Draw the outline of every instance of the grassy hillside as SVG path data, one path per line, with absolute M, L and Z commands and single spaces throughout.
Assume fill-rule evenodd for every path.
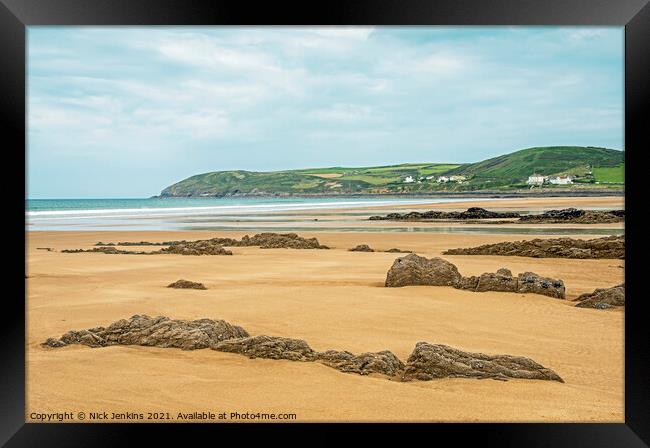
M 504 185 L 525 182 L 529 175 L 534 172 L 544 175 L 571 174 L 583 177 L 589 177 L 589 171 L 595 173 L 594 169 L 609 169 L 620 168 L 624 158 L 624 153 L 613 149 L 589 147 L 548 147 L 530 148 L 467 165 L 462 166 L 452 171 L 453 174 L 460 174 L 470 177 L 474 183 L 489 182 L 500 185 Z
M 542 147 L 530 148 L 471 164 L 424 163 L 352 168 L 340 167 L 318 168 L 270 172 L 232 171 L 218 171 L 196 175 L 165 188 L 160 196 L 215 196 L 267 194 L 289 195 L 294 194 L 355 194 L 408 193 L 444 191 L 465 191 L 497 188 L 502 189 L 525 187 L 525 183 L 529 175 L 535 172 L 545 175 L 574 174 L 583 187 L 589 184 L 605 184 L 616 185 L 623 182 L 623 152 L 605 148 L 583 147 Z M 463 182 L 437 183 L 436 178 L 441 175 L 463 175 L 467 179 Z M 415 182 L 404 182 L 408 177 L 412 177 Z

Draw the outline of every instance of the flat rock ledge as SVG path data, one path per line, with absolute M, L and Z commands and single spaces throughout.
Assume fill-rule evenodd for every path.
M 151 318 L 145 315 L 134 315 L 128 320 L 122 319 L 106 327 L 99 327 L 78 331 L 69 331 L 59 339 L 49 338 L 41 346 L 52 348 L 58 348 L 73 344 L 85 345 L 91 347 L 104 347 L 114 345 L 137 345 L 190 350 L 210 348 L 216 351 L 240 354 L 248 357 L 305 362 L 317 362 L 345 373 L 364 375 L 378 374 L 395 381 L 429 380 L 446 377 L 507 379 L 518 378 L 563 381 L 555 372 L 540 365 L 528 358 L 503 355 L 494 356 L 465 352 L 447 346 L 419 342 L 405 364 L 390 351 L 368 352 L 357 355 L 347 351 L 330 350 L 322 352 L 314 351 L 304 340 L 263 335 L 251 336 L 242 328 L 221 320 L 203 319 L 191 321 L 170 319 L 166 317 Z
M 586 240 L 569 238 L 537 239 L 481 245 L 476 247 L 451 249 L 444 252 L 445 255 L 486 255 L 517 256 L 537 258 L 559 258 L 582 259 L 623 259 L 625 255 L 625 240 L 623 236 L 614 235 L 605 237 Z
M 413 254 L 396 259 L 386 275 L 385 287 L 398 287 L 414 285 L 445 286 L 451 286 L 455 288 L 477 292 L 494 291 L 520 293 L 535 293 L 561 299 L 565 299 L 565 287 L 563 281 L 540 276 L 531 272 L 520 273 L 517 277 L 513 276 L 510 270 L 502 268 L 495 273 L 485 273 L 480 276 L 463 277 L 455 265 L 441 258 L 435 258 L 429 259 Z
M 574 300 L 578 302 L 575 307 L 585 308 L 606 309 L 625 306 L 625 283 L 608 288 L 600 288 L 596 289 L 591 293 L 586 293 L 581 295 Z
M 202 283 L 189 281 L 187 280 L 181 279 L 166 286 L 169 288 L 182 289 L 194 289 L 205 290 L 207 289 Z

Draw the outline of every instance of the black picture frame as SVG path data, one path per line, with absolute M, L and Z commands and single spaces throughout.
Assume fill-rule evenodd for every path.
M 25 172 L 25 97 L 26 27 L 34 25 L 473 25 L 612 25 L 625 27 L 625 77 L 626 241 L 626 281 L 628 299 L 625 316 L 625 424 L 446 424 L 372 425 L 371 431 L 377 435 L 400 428 L 413 436 L 483 444 L 489 442 L 501 446 L 551 447 L 570 446 L 574 447 L 647 446 L 650 442 L 650 424 L 649 352 L 646 346 L 650 338 L 643 306 L 646 296 L 641 294 L 644 241 L 640 228 L 643 210 L 643 150 L 650 149 L 648 128 L 650 113 L 650 7 L 647 0 L 377 0 L 313 1 L 302 3 L 190 0 L 0 0 L 0 104 L 5 174 Z M 177 432 L 191 430 L 193 441 L 214 432 L 215 425 L 192 425 L 45 424 L 25 423 L 25 303 L 18 298 L 25 297 L 25 285 L 18 284 L 19 271 L 10 278 L 15 293 L 4 295 L 0 374 L 0 443 L 10 446 L 116 446 L 145 431 L 167 439 Z M 17 219 L 5 222 L 16 236 L 9 241 L 16 253 L 25 251 L 24 193 L 20 199 L 17 180 L 12 182 L 8 200 Z M 305 425 L 254 425 L 275 433 L 298 429 L 305 430 Z M 352 427 L 338 424 L 325 428 L 329 437 L 338 439 Z M 250 425 L 218 425 L 217 434 L 250 429 Z M 15 261 L 14 271 L 21 270 Z

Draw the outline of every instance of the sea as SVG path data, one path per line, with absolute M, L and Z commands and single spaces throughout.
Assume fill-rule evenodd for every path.
M 618 229 L 580 229 L 562 228 L 554 229 L 516 228 L 457 226 L 451 227 L 443 226 L 435 227 L 402 223 L 380 227 L 364 225 L 362 221 L 370 213 L 359 209 L 363 207 L 390 207 L 376 213 L 388 213 L 391 206 L 398 206 L 472 201 L 479 198 L 461 197 L 448 198 L 356 197 L 325 197 L 319 198 L 287 197 L 281 198 L 269 197 L 249 198 L 143 198 L 91 199 L 27 199 L 25 205 L 26 231 L 176 230 L 305 231 L 404 232 L 553 234 L 564 235 L 586 233 L 595 234 L 599 233 L 608 234 L 620 233 Z M 331 210 L 336 210 L 337 219 L 332 227 Z M 483 197 L 481 201 L 491 200 Z
M 293 212 L 308 212 L 310 216 L 318 215 L 319 210 L 332 209 L 353 209 L 361 207 L 435 203 L 461 201 L 457 198 L 430 198 L 422 199 L 356 197 L 302 198 L 298 197 L 278 198 L 139 198 L 97 199 L 27 199 L 25 207 L 26 230 L 208 230 L 212 228 L 233 229 L 246 229 L 261 221 L 283 223 L 302 220 Z

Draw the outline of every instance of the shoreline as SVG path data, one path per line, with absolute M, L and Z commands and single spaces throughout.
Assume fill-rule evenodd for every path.
M 440 198 L 451 196 L 471 198 L 477 196 L 484 196 L 494 198 L 543 197 L 566 197 L 575 196 L 579 197 L 614 196 L 625 196 L 624 187 L 614 187 L 602 189 L 564 189 L 538 191 L 528 190 L 516 190 L 512 191 L 500 190 L 479 190 L 457 191 L 447 191 L 416 193 L 343 193 L 339 194 L 323 193 L 306 194 L 254 193 L 243 193 L 227 195 L 211 196 L 192 195 L 186 196 L 153 195 L 147 199 L 193 199 L 262 198 L 334 198 L 381 197 L 407 197 Z

